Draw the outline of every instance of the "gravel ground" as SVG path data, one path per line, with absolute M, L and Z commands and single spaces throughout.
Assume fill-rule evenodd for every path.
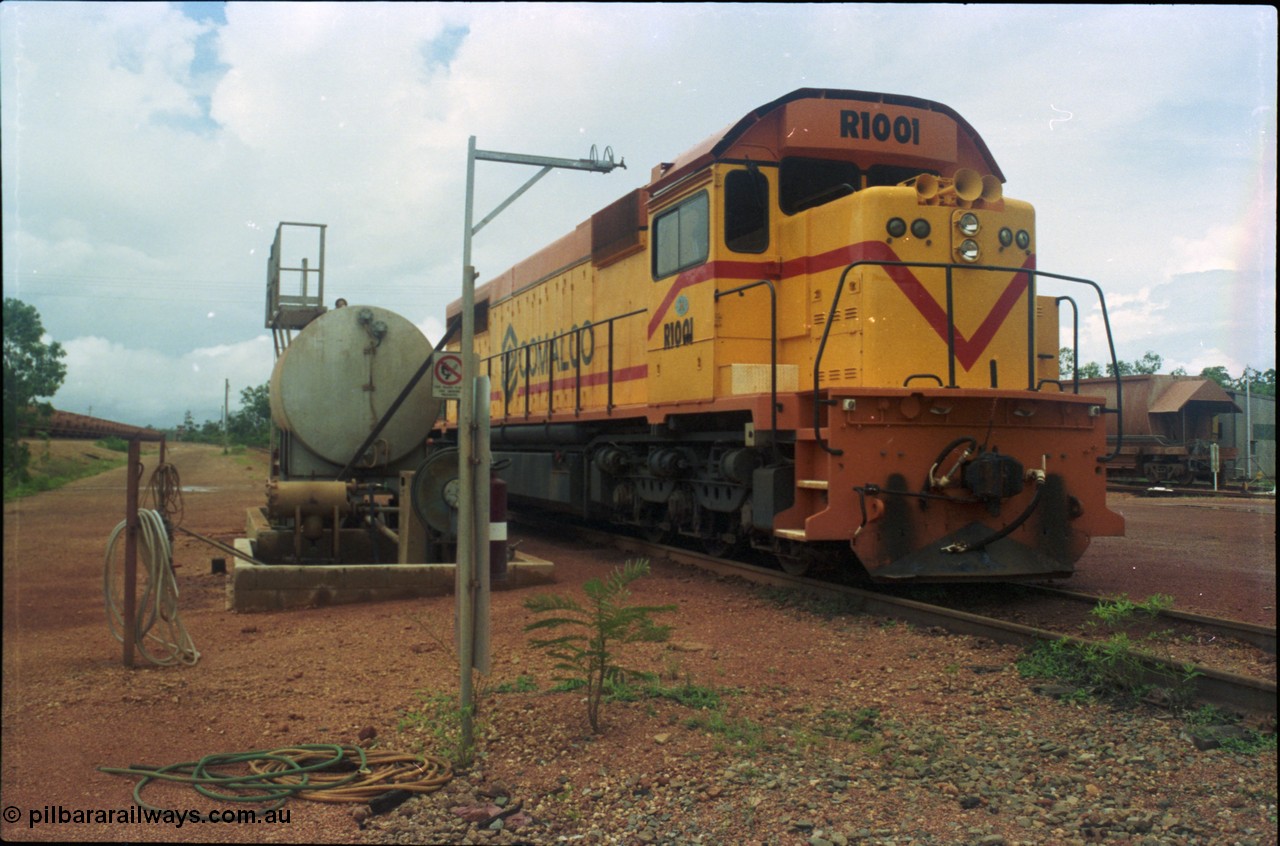
M 495 694 L 484 701 L 485 738 L 475 767 L 440 793 L 363 822 L 365 837 L 376 842 L 763 844 L 1266 844 L 1275 843 L 1276 777 L 1274 749 L 1249 753 L 1199 748 L 1195 739 L 1203 730 L 1155 709 L 1056 699 L 1059 687 L 1021 678 L 1012 665 L 1020 654 L 1007 646 L 837 614 L 817 605 L 791 606 L 756 589 L 658 567 L 640 602 L 683 597 L 682 619 L 698 642 L 676 644 L 649 657 L 651 668 L 681 662 L 666 684 L 689 678 L 723 692 L 718 710 L 702 711 L 657 698 L 609 705 L 604 734 L 587 737 L 581 702 L 573 694 L 533 692 Z M 495 670 L 495 678 L 533 669 L 520 662 Z M 728 638 L 728 630 L 769 633 L 761 639 Z
M 116 809 L 129 805 L 132 781 L 96 771 L 99 766 L 190 761 L 207 754 L 303 743 L 350 743 L 373 729 L 380 749 L 448 753 L 458 675 L 451 649 L 452 597 L 252 615 L 225 612 L 223 578 L 209 573 L 210 549 L 184 539 L 176 551 L 184 620 L 203 656 L 195 667 L 125 670 L 102 617 L 102 543 L 123 512 L 123 470 L 5 506 L 2 779 L 5 840 L 367 843 L 968 844 L 1275 844 L 1277 776 L 1274 746 L 1254 753 L 1195 740 L 1191 724 L 1154 709 L 1063 697 L 1051 684 L 1019 676 L 1013 648 L 845 613 L 661 561 L 632 588 L 635 603 L 676 605 L 670 642 L 628 646 L 624 663 L 659 676 L 661 693 L 606 704 L 601 735 L 590 734 L 581 694 L 554 691 L 552 660 L 528 646 L 526 592 L 495 592 L 492 603 L 493 672 L 482 678 L 476 765 L 439 791 L 375 816 L 363 807 L 291 802 L 288 826 L 30 826 L 25 815 L 41 807 Z M 184 526 L 226 540 L 242 531 L 244 508 L 261 503 L 261 464 L 196 446 L 176 445 L 171 456 L 189 487 Z M 520 549 L 556 562 L 555 593 L 579 595 L 583 582 L 624 561 L 617 551 L 528 539 Z M 1159 505 L 1161 543 L 1196 547 L 1206 511 Z M 1147 544 L 1085 556 L 1089 578 L 1123 586 Z M 1179 607 L 1206 609 L 1238 579 L 1200 578 L 1191 604 L 1175 589 Z M 155 800 L 196 809 L 209 804 L 177 786 L 154 788 Z M 1240 568 L 1240 556 L 1204 559 L 1202 567 Z M 1274 584 L 1274 516 L 1264 571 Z M 1226 532 L 1231 514 L 1214 511 L 1213 534 Z M 1263 601 L 1236 604 L 1274 609 L 1274 589 Z M 1133 507 L 1135 529 L 1148 509 Z

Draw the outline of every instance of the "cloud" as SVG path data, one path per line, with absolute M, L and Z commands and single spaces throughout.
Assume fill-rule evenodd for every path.
M 221 378 L 266 376 L 273 356 L 264 335 L 262 302 L 267 254 L 277 221 L 327 223 L 325 297 L 388 306 L 423 327 L 437 326 L 459 289 L 467 138 L 483 149 L 577 158 L 609 145 L 629 166 L 606 176 L 554 171 L 476 236 L 473 261 L 485 281 L 641 184 L 657 162 L 669 160 L 763 104 L 799 87 L 857 88 L 933 98 L 956 109 L 983 135 L 1008 179 L 1006 194 L 1036 204 L 1041 269 L 1095 279 L 1105 288 L 1126 359 L 1157 342 L 1231 352 L 1239 339 L 1274 349 L 1276 18 L 1271 7 L 1117 7 L 810 4 L 35 3 L 0 3 L 0 111 L 5 291 L 38 307 L 47 330 L 65 344 L 102 342 L 97 355 L 154 374 L 150 382 L 97 379 L 142 403 L 156 392 L 170 421 L 206 390 L 181 401 L 153 387 L 207 374 L 216 399 Z M 1226 289 L 1238 311 L 1181 310 L 1173 282 L 1208 272 L 1232 272 Z M 486 215 L 534 173 L 531 168 L 485 162 L 476 167 L 475 212 Z M 229 374 L 194 354 L 225 346 L 263 354 Z M 1087 357 L 1102 358 L 1099 312 L 1082 301 Z M 90 395 L 94 379 L 68 375 L 81 387 L 65 395 L 99 410 L 107 399 Z
M 190 411 L 197 423 L 221 419 L 226 381 L 230 380 L 230 410 L 239 409 L 240 390 L 268 382 L 273 358 L 270 339 L 266 335 L 241 343 L 194 349 L 179 358 L 90 335 L 65 342 L 67 377 L 52 401 L 56 407 L 135 425 L 173 426 L 181 423 L 185 412 Z

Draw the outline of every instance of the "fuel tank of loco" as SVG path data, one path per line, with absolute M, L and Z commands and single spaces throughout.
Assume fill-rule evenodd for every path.
M 379 307 L 354 305 L 331 310 L 309 323 L 277 361 L 269 385 L 270 408 L 275 425 L 316 457 L 339 468 L 347 465 L 433 349 L 421 331 L 404 317 Z M 358 467 L 375 468 L 393 464 L 424 444 L 425 437 L 438 413 L 438 402 L 432 398 L 430 379 L 421 380 L 359 461 Z M 293 475 L 304 469 L 295 466 Z

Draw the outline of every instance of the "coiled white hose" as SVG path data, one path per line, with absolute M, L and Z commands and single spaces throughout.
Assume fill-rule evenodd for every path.
M 136 607 L 135 643 L 141 655 L 153 664 L 167 666 L 180 662 L 193 666 L 201 657 L 178 615 L 178 586 L 170 563 L 171 549 L 163 519 L 157 511 L 139 509 L 139 548 L 143 566 L 137 575 L 145 587 Z M 122 609 L 116 604 L 123 601 L 123 573 L 116 561 L 115 548 L 120 537 L 127 527 L 126 521 L 121 521 L 112 532 L 107 544 L 104 569 L 104 595 L 110 629 L 116 640 L 123 643 L 125 626 Z M 147 649 L 148 640 L 162 647 L 155 655 Z M 158 621 L 163 624 L 159 633 L 152 632 Z

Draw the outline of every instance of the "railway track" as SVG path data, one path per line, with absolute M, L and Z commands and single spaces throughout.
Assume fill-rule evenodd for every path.
M 1042 643 L 1059 641 L 1084 647 L 1097 640 L 884 592 L 792 575 L 772 568 L 714 557 L 699 552 L 578 526 L 571 528 L 576 536 L 648 557 L 662 557 L 728 577 L 735 577 L 756 584 L 788 589 L 818 597 L 841 599 L 851 610 L 875 616 L 898 619 L 922 627 L 938 627 L 953 633 L 969 635 L 1026 648 Z M 1173 679 L 1189 686 L 1192 701 L 1274 721 L 1277 709 L 1277 682 L 1198 663 L 1165 658 L 1137 649 L 1127 649 L 1126 663 L 1140 673 L 1139 681 L 1166 688 Z M 1275 630 L 1234 621 L 1163 609 L 1158 615 L 1168 621 L 1195 626 L 1208 638 L 1237 639 L 1275 656 Z M 1017 585 L 1018 589 L 1058 600 L 1094 606 L 1105 598 L 1047 587 Z
M 1168 609 L 1162 609 L 1155 613 L 1159 619 L 1200 628 L 1214 636 L 1248 643 L 1273 656 L 1276 654 L 1276 629 L 1239 621 Z M 1057 588 L 1039 585 L 1019 585 L 1020 590 L 1093 607 L 1108 601 L 1108 597 L 1098 596 Z

